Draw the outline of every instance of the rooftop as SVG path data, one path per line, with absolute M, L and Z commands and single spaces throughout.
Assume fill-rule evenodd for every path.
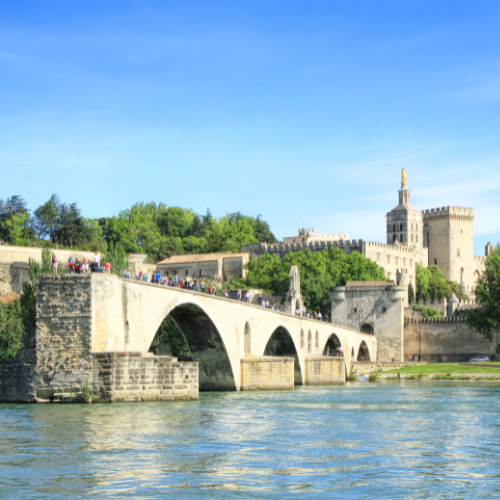
M 217 260 L 230 257 L 232 258 L 237 257 L 242 257 L 248 255 L 247 253 L 234 253 L 227 252 L 223 253 L 198 254 L 184 255 L 178 255 L 170 257 L 159 262 L 156 264 L 168 264 L 187 263 L 191 263 L 201 261 L 210 261 Z
M 394 285 L 394 281 L 348 281 L 345 286 L 348 287 L 364 287 L 383 286 L 392 286 Z

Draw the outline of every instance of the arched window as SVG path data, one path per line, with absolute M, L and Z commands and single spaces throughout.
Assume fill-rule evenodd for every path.
M 419 239 L 418 241 L 418 234 L 416 234 L 416 241 L 418 244 Z
M 404 230 L 403 229 L 403 225 L 404 224 L 400 223 L 400 231 Z
M 400 242 L 402 243 L 404 241 L 403 238 L 403 234 L 401 234 L 400 237 Z
M 396 226 L 397 225 L 393 224 L 393 232 L 397 231 L 396 230 Z
M 319 336 L 318 331 L 316 331 L 315 338 L 315 348 L 319 348 Z
M 414 236 L 412 232 L 411 236 L 411 240 L 413 243 L 414 239 Z
M 393 236 L 393 244 L 395 242 L 397 237 L 395 233 Z

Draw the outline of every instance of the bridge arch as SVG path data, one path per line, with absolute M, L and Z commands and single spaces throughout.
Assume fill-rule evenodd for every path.
M 365 341 L 363 340 L 360 345 L 358 350 L 357 361 L 371 361 L 370 354 L 368 347 Z
M 266 356 L 279 356 L 294 357 L 294 381 L 295 385 L 303 385 L 303 380 L 302 369 L 297 347 L 291 334 L 284 326 L 277 326 L 267 342 L 263 355 Z
M 163 312 L 154 335 L 167 315 L 174 321 L 183 335 L 189 347 L 193 360 L 199 363 L 199 391 L 228 391 L 237 390 L 234 373 L 235 373 L 222 336 L 210 315 L 201 305 L 190 302 L 185 302 L 172 307 L 168 307 Z

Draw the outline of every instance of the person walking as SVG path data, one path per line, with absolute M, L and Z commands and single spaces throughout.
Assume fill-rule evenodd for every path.
M 53 254 L 52 257 L 52 264 L 53 274 L 57 274 L 58 263 L 57 258 L 55 254 Z

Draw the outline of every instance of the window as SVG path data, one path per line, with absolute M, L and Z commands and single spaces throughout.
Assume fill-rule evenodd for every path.
M 418 234 L 416 234 L 416 242 L 418 242 L 419 241 L 418 236 Z
M 411 236 L 411 240 L 413 243 L 414 239 L 414 236 L 412 232 Z
M 386 312 L 387 311 L 386 307 L 382 307 L 381 310 L 382 314 Z
M 416 225 L 416 231 L 418 231 L 418 222 Z
M 437 265 L 437 260 L 435 257 L 434 261 L 434 265 Z
M 393 232 L 397 231 L 396 230 L 396 227 L 394 223 L 393 225 Z
M 405 258 L 403 258 L 403 266 L 407 267 L 406 266 L 406 263 L 407 259 Z
M 398 265 L 399 261 L 399 257 L 396 256 L 395 259 L 395 264 Z
M 400 237 L 400 242 L 401 242 L 405 241 L 403 239 L 403 234 L 401 234 Z
M 387 255 L 387 263 L 390 264 L 391 263 L 390 256 L 391 255 Z
M 411 223 L 411 229 L 413 232 L 413 223 Z
M 457 256 L 460 257 L 460 249 L 457 249 Z
M 401 222 L 400 227 L 400 231 L 404 230 L 403 229 L 403 225 Z
M 377 260 L 380 261 L 381 259 L 381 253 L 377 253 Z
M 354 308 L 354 313 L 357 313 L 357 308 Z

